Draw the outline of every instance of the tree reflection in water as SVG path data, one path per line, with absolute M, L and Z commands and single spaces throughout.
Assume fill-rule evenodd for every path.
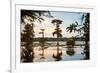
M 57 41 L 57 55 L 52 54 L 54 55 L 52 57 L 56 60 L 54 61 L 59 61 L 63 59 L 61 58 L 62 54 L 62 50 L 60 53 L 59 48 L 59 38 L 63 37 L 62 36 L 61 32 L 63 31 L 60 29 L 60 24 L 62 24 L 62 20 L 56 19 L 54 19 L 54 21 L 53 19 L 51 23 L 55 25 L 56 27 L 54 32 L 53 33 L 53 37 L 56 33 Z
M 57 55 L 52 54 L 54 55 L 52 57 L 56 60 L 54 61 L 58 61 L 62 60 L 62 56 L 61 58 L 62 54 L 62 50 L 61 52 L 57 52 Z
M 68 39 L 66 44 L 68 49 L 66 50 L 66 54 L 70 55 L 68 56 L 73 56 L 75 53 L 74 47 L 75 45 L 75 37 L 72 37 Z
M 66 52 L 67 55 L 72 56 L 75 54 L 75 50 L 71 47 L 67 49 Z
M 44 59 L 45 58 L 44 55 L 44 49 L 48 48 L 46 45 L 45 47 L 46 41 L 44 38 L 44 30 L 46 29 L 39 29 L 42 31 L 38 33 L 41 34 L 42 34 L 42 38 L 39 42 L 40 46 L 40 50 L 42 50 L 42 54 L 39 55 L 41 56 L 40 59 Z

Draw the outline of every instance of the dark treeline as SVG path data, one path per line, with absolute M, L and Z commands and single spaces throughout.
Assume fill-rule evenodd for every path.
M 38 41 L 44 39 L 44 40 L 49 41 L 57 41 L 57 40 L 62 41 L 66 41 L 70 38 L 64 38 L 66 37 L 62 38 L 58 38 L 60 39 L 54 38 L 49 37 L 51 38 L 47 37 L 44 38 L 40 37 L 38 37 L 40 38 L 33 38 L 34 43 L 36 41 Z M 84 41 L 86 39 L 84 38 L 80 38 L 76 37 L 75 40 L 76 41 Z M 23 37 L 22 39 L 23 43 L 25 40 Z

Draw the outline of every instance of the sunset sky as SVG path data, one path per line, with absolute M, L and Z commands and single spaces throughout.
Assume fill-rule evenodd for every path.
M 50 12 L 53 17 L 54 18 L 43 17 L 44 19 L 45 20 L 41 22 L 43 23 L 40 23 L 37 21 L 34 22 L 35 26 L 34 29 L 35 33 L 35 37 L 40 37 L 43 35 L 39 34 L 40 30 L 41 29 L 45 29 L 44 33 L 45 37 L 53 37 L 52 32 L 53 34 L 55 27 L 56 29 L 55 25 L 54 25 L 50 22 L 54 19 L 59 19 L 63 21 L 61 25 L 60 24 L 60 29 L 61 27 L 63 37 L 68 37 L 75 36 L 79 33 L 75 32 L 71 32 L 73 33 L 66 32 L 66 29 L 70 24 L 75 23 L 76 20 L 80 26 L 81 24 L 81 20 L 82 14 L 85 14 L 82 12 L 68 12 L 54 11 L 50 11 Z M 54 37 L 56 37 L 55 35 Z
M 62 12 L 58 11 L 60 12 L 51 12 L 51 14 L 53 17 L 54 18 L 50 18 L 44 17 L 45 21 L 42 21 L 42 23 L 36 22 L 35 23 L 35 28 L 34 26 L 35 33 L 35 37 L 41 37 L 41 34 L 39 34 L 41 28 L 44 28 L 46 30 L 44 31 L 45 37 L 53 37 L 52 34 L 53 30 L 54 32 L 55 26 L 56 25 L 54 25 L 50 22 L 54 19 L 59 19 L 63 21 L 61 25 L 60 24 L 60 29 L 61 27 L 63 37 L 68 37 L 75 36 L 79 33 L 75 32 L 76 33 L 72 32 L 73 33 L 66 32 L 66 27 L 68 27 L 71 23 L 75 23 L 76 20 L 78 23 L 79 24 L 81 24 L 81 18 L 83 13 L 81 12 Z

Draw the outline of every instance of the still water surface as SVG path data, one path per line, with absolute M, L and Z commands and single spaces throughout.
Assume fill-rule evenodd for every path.
M 54 53 L 56 56 L 57 52 L 57 47 L 55 46 L 50 47 L 50 46 L 44 50 L 44 59 L 43 57 L 42 59 L 40 54 L 42 54 L 42 49 L 41 51 L 40 46 L 36 46 L 38 47 L 34 47 L 34 53 L 35 51 L 34 58 L 34 62 L 51 62 L 56 60 L 52 57 Z M 67 48 L 66 46 L 59 46 L 60 51 L 62 51 L 61 59 L 62 57 L 61 61 L 65 61 L 78 60 L 82 60 L 85 56 L 83 52 L 84 50 L 84 46 L 75 46 L 71 49 L 73 49 L 75 53 L 73 55 L 69 56 L 71 55 L 67 55 L 69 54 L 65 51 L 69 51 L 67 50 L 71 48 Z M 82 43 L 82 42 L 81 41 L 81 43 Z M 61 44 L 62 44 L 62 43 L 61 42 Z M 79 42 L 79 44 L 80 44 L 80 43 Z

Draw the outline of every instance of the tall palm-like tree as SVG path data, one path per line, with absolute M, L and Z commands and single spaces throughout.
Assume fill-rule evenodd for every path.
M 62 21 L 57 19 L 54 19 L 54 21 L 53 19 L 51 23 L 55 25 L 56 27 L 55 31 L 53 33 L 53 37 L 56 33 L 57 37 L 57 53 L 56 57 L 53 53 L 53 56 L 56 60 L 57 61 L 61 60 L 62 50 L 60 53 L 59 50 L 59 38 L 62 37 L 61 31 L 62 33 L 62 31 L 59 27 L 60 24 L 62 24 Z
M 59 28 L 55 29 L 55 31 L 53 33 L 53 37 L 56 33 L 58 36 L 58 37 L 62 37 L 62 33 L 61 35 L 62 30 Z
M 27 10 L 21 10 L 21 26 L 25 26 L 24 27 L 23 31 L 21 31 L 21 43 L 24 42 L 24 47 L 26 47 L 22 50 L 21 57 L 21 61 L 24 62 L 33 62 L 34 56 L 34 50 L 33 43 L 34 43 L 33 39 L 35 35 L 34 34 L 34 22 L 37 20 L 40 22 L 44 20 L 42 16 L 51 17 L 51 15 L 49 11 L 41 11 Z M 23 45 L 22 43 L 21 45 Z
M 66 28 L 67 32 L 69 31 L 71 34 L 74 30 L 75 33 L 77 31 L 78 23 L 76 22 L 71 24 L 70 25 L 70 26 Z

